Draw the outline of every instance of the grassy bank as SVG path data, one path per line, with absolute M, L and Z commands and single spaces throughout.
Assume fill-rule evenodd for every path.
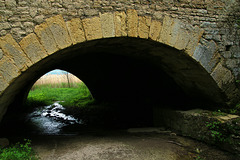
M 36 160 L 40 159 L 33 150 L 30 145 L 31 145 L 31 141 L 29 140 L 23 140 L 26 142 L 22 144 L 18 143 L 14 145 L 10 146 L 6 148 L 0 148 L 0 159 L 3 160 Z
M 65 107 L 70 106 L 77 106 L 75 107 L 83 106 L 89 103 L 93 103 L 93 99 L 90 92 L 84 83 L 81 83 L 75 84 L 75 87 L 67 88 L 64 87 L 68 84 L 62 83 L 61 84 L 60 88 L 58 88 L 60 84 L 56 85 L 58 86 L 57 88 L 50 84 L 42 85 L 37 85 L 30 91 L 27 99 L 26 106 L 31 107 L 35 107 L 49 105 L 56 101 L 64 101 L 62 102 L 61 102 Z

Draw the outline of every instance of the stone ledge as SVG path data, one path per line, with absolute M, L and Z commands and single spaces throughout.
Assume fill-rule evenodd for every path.
M 210 111 L 199 109 L 190 110 L 186 111 L 168 110 L 158 108 L 154 108 L 154 121 L 156 126 L 166 127 L 172 130 L 181 135 L 186 136 L 202 141 L 206 143 L 215 145 L 222 149 L 226 150 L 230 152 L 235 153 L 240 155 L 240 117 L 237 115 L 233 115 L 229 114 L 212 116 Z

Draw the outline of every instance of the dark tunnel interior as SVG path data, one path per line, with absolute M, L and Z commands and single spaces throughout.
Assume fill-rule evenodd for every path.
M 95 100 L 102 104 L 111 104 L 115 109 L 113 111 L 134 121 L 146 125 L 153 125 L 153 113 L 154 107 L 161 108 L 165 108 L 178 109 L 182 110 L 196 108 L 206 108 L 210 109 L 214 108 L 217 104 L 221 103 L 224 98 L 216 84 L 209 74 L 204 70 L 202 66 L 183 52 L 162 44 L 147 40 L 135 38 L 110 38 L 112 39 L 97 40 L 78 44 L 53 54 L 38 62 L 22 74 L 8 89 L 5 94 L 9 94 L 12 87 L 16 90 L 14 101 L 10 106 L 6 115 L 17 108 L 21 108 L 21 104 L 26 101 L 27 94 L 36 80 L 49 71 L 57 68 L 67 71 L 75 75 L 85 83 L 91 92 Z

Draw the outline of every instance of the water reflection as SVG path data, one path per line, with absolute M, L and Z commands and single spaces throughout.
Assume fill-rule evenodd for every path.
M 70 125 L 78 124 L 82 124 L 82 120 L 79 120 L 70 115 L 66 115 L 63 111 L 66 109 L 58 102 L 55 102 L 54 104 L 40 108 L 36 109 L 34 112 L 30 113 L 27 117 L 27 121 L 29 121 L 35 126 L 38 128 L 38 134 L 54 135 L 58 135 L 61 134 L 61 131 L 63 127 Z

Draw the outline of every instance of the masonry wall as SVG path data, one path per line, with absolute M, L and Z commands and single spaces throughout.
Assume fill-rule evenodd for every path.
M 169 15 L 172 17 L 176 17 L 186 23 L 199 26 L 205 30 L 204 34 L 200 42 L 204 46 L 208 46 L 207 43 L 212 40 L 213 42 L 217 44 L 217 52 L 220 53 L 219 61 L 223 61 L 223 63 L 227 68 L 231 70 L 235 77 L 235 79 L 240 79 L 240 32 L 239 25 L 236 20 L 240 18 L 240 0 L 157 0 L 78 0 L 0 0 L 0 36 L 3 36 L 10 32 L 17 42 L 30 33 L 33 32 L 35 26 L 43 22 L 47 18 L 60 14 L 67 20 L 77 17 L 83 18 L 95 16 L 105 12 L 124 11 L 128 9 L 136 9 L 139 15 L 151 16 L 153 19 L 162 20 L 165 15 Z M 202 47 L 201 50 L 209 50 L 205 47 Z M 0 60 L 3 54 L 0 53 Z

